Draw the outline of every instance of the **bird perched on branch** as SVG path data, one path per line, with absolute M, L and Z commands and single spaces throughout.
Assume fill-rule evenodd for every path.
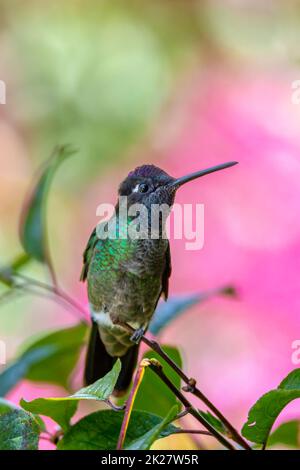
M 130 172 L 119 188 L 119 200 L 115 208 L 115 212 L 109 221 L 104 222 L 94 229 L 84 252 L 81 281 L 87 280 L 87 287 L 92 319 L 92 328 L 88 347 L 85 370 L 85 383 L 90 384 L 102 377 L 111 370 L 115 361 L 120 358 L 122 366 L 114 392 L 115 395 L 122 395 L 129 387 L 137 361 L 139 341 L 148 327 L 160 297 L 168 298 L 168 286 L 171 273 L 171 259 L 169 242 L 165 235 L 165 219 L 159 209 L 163 206 L 168 214 L 174 202 L 176 191 L 184 184 L 202 176 L 233 166 L 238 162 L 228 162 L 175 179 L 161 169 L 153 165 L 143 165 Z M 136 332 L 132 335 L 121 326 L 122 322 L 129 324 Z M 139 217 L 131 211 L 138 203 Z M 155 230 L 153 232 L 153 216 L 158 214 Z M 124 216 L 122 203 L 122 199 L 126 199 L 126 211 Z

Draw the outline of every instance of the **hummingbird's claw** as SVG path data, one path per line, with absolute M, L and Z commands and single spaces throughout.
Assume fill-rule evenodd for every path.
M 145 331 L 143 327 L 137 328 L 130 338 L 130 340 L 136 344 L 139 344 L 143 335 L 144 335 Z

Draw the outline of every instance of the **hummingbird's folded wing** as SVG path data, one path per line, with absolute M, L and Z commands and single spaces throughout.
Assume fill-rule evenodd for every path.
M 86 279 L 88 273 L 89 265 L 91 261 L 92 258 L 95 245 L 98 239 L 97 237 L 96 228 L 95 228 L 92 233 L 90 237 L 87 245 L 85 250 L 83 254 L 83 267 L 81 273 L 80 280 L 84 282 Z
M 171 261 L 170 245 L 168 242 L 168 246 L 166 252 L 166 262 L 164 271 L 162 277 L 162 289 L 161 293 L 165 296 L 164 297 L 166 301 L 168 297 L 169 285 L 169 279 L 171 275 L 172 270 Z

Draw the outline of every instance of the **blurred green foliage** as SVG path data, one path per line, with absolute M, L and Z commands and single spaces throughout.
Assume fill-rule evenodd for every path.
M 48 152 L 54 143 L 70 143 L 81 150 L 84 157 L 84 163 L 68 172 L 68 177 L 80 180 L 92 175 L 95 169 L 119 160 L 133 144 L 137 143 L 155 118 L 166 100 L 179 73 L 180 62 L 196 44 L 194 40 L 199 33 L 199 26 L 190 9 L 176 2 L 170 7 L 167 2 L 133 2 L 125 6 L 124 2 L 90 1 L 88 9 L 85 2 L 71 2 L 63 1 L 45 6 L 36 2 L 25 5 L 17 1 L 6 3 L 7 32 L 15 58 L 18 77 L 13 98 L 16 116 L 32 134 L 31 142 L 37 156 Z
M 207 58 L 221 60 L 223 56 L 262 61 L 271 54 L 278 54 L 279 48 L 294 55 L 294 45 L 299 38 L 299 23 L 296 4 L 290 9 L 280 1 L 270 10 L 241 4 L 233 8 L 215 2 L 205 1 L 155 0 L 151 2 L 142 0 L 125 3 L 119 0 L 97 0 L 71 2 L 64 0 L 45 3 L 31 0 L 25 3 L 20 0 L 1 0 L 0 5 L 3 33 L 9 53 L 13 92 L 10 97 L 15 118 L 21 124 L 32 154 L 38 158 L 48 152 L 54 144 L 70 143 L 81 150 L 85 162 L 75 162 L 65 177 L 79 184 L 107 165 L 118 164 L 153 126 L 158 118 L 163 107 L 171 96 L 177 82 L 192 62 Z
M 36 185 L 28 198 L 24 203 L 20 231 L 20 236 L 23 247 L 26 254 L 39 261 L 48 264 L 52 272 L 52 267 L 48 250 L 47 242 L 46 217 L 46 209 L 47 197 L 52 179 L 57 169 L 64 160 L 74 153 L 72 149 L 65 147 L 56 147 L 48 161 L 46 163 Z M 12 266 L 12 270 L 16 270 L 16 266 Z

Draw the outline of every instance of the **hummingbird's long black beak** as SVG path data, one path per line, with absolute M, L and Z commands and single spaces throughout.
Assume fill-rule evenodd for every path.
M 201 170 L 187 175 L 173 180 L 172 182 L 167 185 L 172 188 L 177 189 L 186 183 L 198 178 L 214 172 L 228 168 L 237 164 L 239 162 L 233 161 L 232 162 L 228 162 L 211 167 L 204 170 Z

